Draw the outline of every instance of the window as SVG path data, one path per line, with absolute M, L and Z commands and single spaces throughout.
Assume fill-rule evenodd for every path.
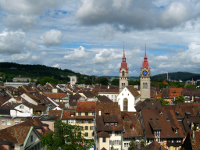
M 155 131 L 155 135 L 156 137 L 160 137 L 160 131 Z
M 109 126 L 109 123 L 105 123 L 105 126 Z
M 160 139 L 160 142 L 164 142 L 164 139 Z
M 121 144 L 120 140 L 114 140 L 114 145 L 120 145 Z
M 124 143 L 124 147 L 129 147 L 129 143 Z
M 15 124 L 19 124 L 19 121 L 15 121 Z
M 94 114 L 96 113 L 92 112 L 92 116 L 96 115 Z
M 171 143 L 174 143 L 174 140 L 172 139 Z
M 136 128 L 132 127 L 132 131 L 133 130 Z
M 88 112 L 85 112 L 85 116 L 88 116 Z
M 125 121 L 129 121 L 129 117 L 125 117 Z
M 88 130 L 88 126 L 85 126 L 85 130 Z
M 120 132 L 116 131 L 115 132 L 115 136 L 120 136 L 122 134 Z
M 88 137 L 88 132 L 85 132 L 85 136 Z
M 88 123 L 88 120 L 85 120 L 85 123 Z
M 124 76 L 124 71 L 122 71 L 122 76 Z
M 110 123 L 110 126 L 114 126 L 114 123 Z
M 81 116 L 81 112 L 78 112 L 78 116 Z
M 32 134 L 30 138 L 31 142 L 33 142 L 33 136 Z
M 105 144 L 106 141 L 106 137 L 103 137 L 103 141 Z
M 175 133 L 178 133 L 177 129 L 175 129 Z
M 7 125 L 11 125 L 11 121 L 7 121 Z
M 19 107 L 22 109 L 24 109 L 24 106 L 22 105 Z
M 181 143 L 181 139 L 177 139 L 176 142 L 177 143 Z
M 123 111 L 128 111 L 128 99 L 126 97 L 123 101 Z
M 94 126 L 90 126 L 90 130 L 94 130 Z
M 143 83 L 143 89 L 147 89 L 147 83 Z
M 6 121 L 2 120 L 2 125 L 6 125 Z
M 81 122 L 82 124 L 82 120 L 76 120 L 76 122 L 80 124 Z
M 115 126 L 117 126 L 117 123 L 115 123 Z

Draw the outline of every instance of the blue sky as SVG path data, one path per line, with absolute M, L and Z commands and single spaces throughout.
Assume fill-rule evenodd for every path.
M 200 73 L 200 14 L 200 2 L 197 0 L 190 1 L 186 0 L 142 0 L 138 1 L 126 0 L 103 0 L 99 1 L 93 0 L 56 0 L 52 1 L 46 0 L 20 0 L 16 1 L 10 0 L 0 0 L 0 62 L 14 62 L 22 64 L 39 64 L 64 69 L 68 69 L 85 74 L 92 75 L 103 76 L 107 75 L 114 76 L 118 76 L 123 50 L 123 43 L 124 43 L 129 72 L 129 76 L 139 76 L 144 54 L 146 42 L 147 55 L 151 69 L 151 75 L 154 75 L 166 72 L 184 71 L 196 73 Z

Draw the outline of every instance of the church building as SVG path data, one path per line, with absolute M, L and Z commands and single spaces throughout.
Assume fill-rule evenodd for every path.
M 121 111 L 136 112 L 135 107 L 136 103 L 140 101 L 140 95 L 137 91 L 133 86 L 128 86 L 128 69 L 125 55 L 125 51 L 123 51 L 123 56 L 121 64 L 120 72 L 119 77 L 119 95 L 117 97 L 118 104 L 120 107 L 120 109 Z
M 148 98 L 150 98 L 150 90 L 151 86 L 150 77 L 150 71 L 151 67 L 150 69 L 146 54 L 146 44 L 145 46 L 145 54 L 143 64 L 141 68 L 140 75 L 140 100 L 143 101 Z

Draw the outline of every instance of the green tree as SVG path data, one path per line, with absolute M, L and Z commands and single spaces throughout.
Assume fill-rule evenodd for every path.
M 111 85 L 119 85 L 119 79 L 114 79 L 111 81 Z
M 109 81 L 106 77 L 101 77 L 97 79 L 96 83 L 104 85 L 108 85 Z
M 42 145 L 40 146 L 44 147 L 49 150 L 59 150 L 57 149 L 66 150 L 73 150 L 77 149 L 82 150 L 86 150 L 90 148 L 94 145 L 94 141 L 92 140 L 86 140 L 84 136 L 81 134 L 82 128 L 79 126 L 73 125 L 67 124 L 69 123 L 64 123 L 60 121 L 57 121 L 55 126 L 55 130 L 54 132 L 48 133 L 43 136 L 42 137 L 41 142 L 42 140 Z
M 134 80 L 129 80 L 128 83 L 129 81 L 129 85 L 140 85 L 140 81 L 138 80 L 132 81 Z
M 192 88 L 196 89 L 196 85 L 188 84 L 190 85 L 185 86 L 188 88 Z
M 179 96 L 177 96 L 175 100 L 175 104 L 180 103 L 184 103 L 185 102 L 185 98 L 181 95 Z
M 137 149 L 137 146 L 136 146 L 134 141 L 133 140 L 130 144 L 129 148 L 128 149 L 128 150 Z
M 54 83 L 55 85 L 55 79 L 54 79 L 50 77 L 44 77 L 40 80 L 38 80 L 38 83 L 44 85 L 48 82 L 49 83 Z
M 161 105 L 165 105 L 169 104 L 169 101 L 167 101 L 162 98 L 158 98 L 155 100 L 159 100 L 161 103 Z

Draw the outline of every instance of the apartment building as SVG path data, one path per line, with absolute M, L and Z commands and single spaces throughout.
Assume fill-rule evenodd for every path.
M 95 108 L 95 102 L 87 101 L 83 102 L 77 102 L 76 113 L 76 125 L 81 126 L 83 130 L 82 133 L 85 135 L 86 139 L 93 139 L 94 137 L 94 124 Z

